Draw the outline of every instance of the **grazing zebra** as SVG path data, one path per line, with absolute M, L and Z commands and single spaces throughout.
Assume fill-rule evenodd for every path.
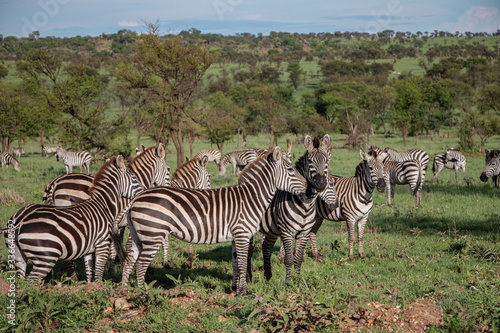
M 482 172 L 480 178 L 481 181 L 486 182 L 490 178 L 492 178 L 495 187 L 499 187 L 498 181 L 498 177 L 500 174 L 500 150 L 494 149 L 496 150 L 489 151 L 485 148 L 485 167 Z
M 25 152 L 24 148 L 20 147 L 12 147 L 11 150 L 11 154 L 16 156 L 20 159 L 21 155 L 21 154 L 25 154 Z
M 88 175 L 90 172 L 90 168 L 91 156 L 89 152 L 85 151 L 72 152 L 68 152 L 67 150 L 62 147 L 58 147 L 56 151 L 56 157 L 61 158 L 64 164 L 66 169 L 66 173 L 68 174 L 72 173 L 73 166 L 80 166 L 80 173 L 82 173 L 82 165 Z
M 384 175 L 384 167 L 382 162 L 386 157 L 384 152 L 371 155 L 360 150 L 360 155 L 363 160 L 357 165 L 354 177 L 342 177 L 329 175 L 329 179 L 334 182 L 337 195 L 337 207 L 327 204 L 320 198 L 317 199 L 317 207 L 316 222 L 311 232 L 310 238 L 311 242 L 312 254 L 319 261 L 319 256 L 316 241 L 316 235 L 324 219 L 332 221 L 346 221 L 348 230 L 349 244 L 349 259 L 353 261 L 354 257 L 353 251 L 355 226 L 357 222 L 358 244 L 358 253 L 361 258 L 365 258 L 363 242 L 365 224 L 372 209 L 373 205 L 372 197 L 375 186 L 379 192 L 384 192 L 386 187 Z
M 55 153 L 56 153 L 59 146 L 46 146 L 42 145 L 42 156 L 48 157 L 50 154 Z M 58 158 L 56 155 L 57 160 L 58 162 Z
M 400 162 L 393 160 L 388 154 L 383 162 L 384 167 L 387 198 L 388 205 L 391 205 L 391 199 L 394 200 L 395 185 L 404 185 L 408 184 L 416 198 L 416 205 L 421 207 L 421 200 L 424 172 L 422 165 L 418 160 L 408 160 Z M 381 150 L 373 145 L 368 154 L 380 154 Z
M 44 204 L 59 206 L 73 205 L 84 201 L 90 199 L 90 190 L 93 180 L 93 176 L 82 174 L 66 174 L 60 176 L 55 179 L 46 187 L 43 198 Z M 137 176 L 142 185 L 146 188 L 150 188 L 154 186 L 168 186 L 171 184 L 170 177 L 170 169 L 165 160 L 165 147 L 160 143 L 157 147 L 151 147 L 145 150 L 141 155 L 136 157 L 130 162 L 128 166 Z M 111 247 L 109 270 L 114 271 L 114 259 L 116 256 L 116 251 L 112 242 Z M 67 261 L 68 275 L 74 280 L 78 280 L 74 270 L 73 262 Z M 122 228 L 126 226 L 126 220 L 121 216 L 125 222 L 121 221 L 116 221 Z M 123 199 L 123 206 L 126 207 L 129 203 L 127 199 Z
M 210 149 L 208 150 L 203 150 L 197 153 L 194 158 L 201 158 L 205 155 L 208 159 L 208 163 L 214 161 L 218 167 L 219 163 L 220 165 L 220 161 L 222 158 L 222 154 L 220 150 L 218 149 Z
M 233 245 L 233 273 L 233 286 L 239 294 L 247 294 L 246 279 L 250 241 L 259 228 L 260 221 L 277 190 L 289 191 L 298 195 L 306 191 L 307 182 L 284 156 L 280 148 L 276 147 L 272 152 L 248 165 L 240 175 L 239 185 L 208 190 L 202 190 L 166 187 L 159 187 L 147 190 L 133 200 L 129 215 L 129 228 L 132 238 L 132 246 L 128 254 L 122 277 L 122 284 L 127 285 L 135 264 L 138 283 L 144 283 L 146 270 L 166 236 L 169 233 L 182 240 L 198 244 L 211 244 L 232 241 Z M 240 285 L 236 288 L 238 279 Z
M 255 150 L 249 149 L 250 150 L 238 151 L 234 151 L 227 154 L 223 156 L 218 167 L 220 177 L 226 173 L 226 167 L 228 164 L 232 164 L 233 170 L 233 175 L 239 174 L 244 167 L 253 161 L 257 159 L 257 154 Z
M 305 195 L 297 195 L 278 190 L 260 223 L 260 231 L 265 235 L 262 247 L 265 275 L 266 279 L 270 279 L 272 275 L 271 266 L 271 256 L 273 247 L 278 237 L 281 237 L 285 255 L 286 281 L 290 281 L 292 264 L 294 264 L 297 274 L 300 274 L 301 265 L 303 260 L 303 253 L 308 241 L 310 232 L 315 223 L 316 207 L 316 199 L 320 192 L 328 204 L 336 205 L 336 195 L 334 186 L 328 182 L 328 169 L 331 157 L 329 150 L 331 139 L 329 135 L 325 135 L 321 145 L 318 138 L 312 139 L 308 134 L 305 138 L 304 144 L 307 150 L 301 158 L 297 161 L 295 166 L 297 170 L 307 181 L 308 187 Z M 293 252 L 293 242 L 295 238 L 295 252 Z
M 458 169 L 462 169 L 463 176 L 465 181 L 467 181 L 465 169 L 466 164 L 466 160 L 464 155 L 458 150 L 451 148 L 445 153 L 439 153 L 435 155 L 433 162 L 433 181 L 438 181 L 438 174 L 443 168 L 454 169 L 456 178 L 456 183 L 458 183 Z
M 15 170 L 15 171 L 20 172 L 21 170 L 21 168 L 19 162 L 10 154 L 6 152 L 1 152 L 0 150 L 0 162 L 2 166 L 2 170 L 5 164 L 7 171 L 9 167 L 9 164 L 12 164 Z
M 95 253 L 95 281 L 102 281 L 104 265 L 107 261 L 114 219 L 120 214 L 122 209 L 121 196 L 131 199 L 144 189 L 134 173 L 128 169 L 122 155 L 112 158 L 101 167 L 95 176 L 91 190 L 91 198 L 79 204 L 66 207 L 58 207 L 35 204 L 24 207 L 9 220 L 8 228 L 2 229 L 0 233 L 6 233 L 13 228 L 15 232 L 15 238 L 6 238 L 7 247 L 15 249 L 15 264 L 18 277 L 25 277 L 28 259 L 32 261 L 33 268 L 28 276 L 31 281 L 36 282 L 39 278 L 43 279 L 52 269 L 58 260 L 69 261 L 84 257 L 86 267 L 87 283 L 92 280 L 92 270 L 91 263 Z

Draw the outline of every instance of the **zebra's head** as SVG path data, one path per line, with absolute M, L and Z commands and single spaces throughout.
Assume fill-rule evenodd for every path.
M 120 155 L 118 155 L 114 162 L 118 169 L 121 171 L 119 179 L 121 178 L 118 183 L 120 193 L 122 197 L 130 199 L 134 198 L 137 195 L 145 189 L 144 185 L 140 181 L 136 174 L 130 169 L 126 165 L 124 158 Z
M 165 159 L 165 155 L 166 155 L 164 146 L 160 143 L 158 146 L 150 147 L 137 156 L 130 162 L 129 166 L 137 175 L 142 183 L 148 188 L 155 186 L 171 186 L 170 173 L 170 168 Z
M 207 169 L 208 162 L 208 158 L 205 154 L 200 160 L 196 160 L 196 166 L 198 170 L 199 176 L 197 177 L 197 181 L 196 188 L 201 189 L 211 189 L 210 178 L 210 174 Z
M 330 207 L 334 209 L 338 207 L 338 201 L 337 192 L 336 192 L 334 179 L 329 175 L 327 179 L 327 185 L 324 190 L 318 193 L 318 197 L 322 199 L 326 204 L 330 205 Z
M 229 154 L 226 154 L 221 158 L 219 163 L 218 164 L 218 172 L 219 176 L 223 176 L 226 172 L 226 167 L 229 163 Z
M 366 153 L 362 150 L 360 150 L 360 156 L 368 168 L 369 169 L 365 169 L 366 174 L 361 176 L 365 177 L 368 182 L 373 186 L 375 186 L 379 192 L 384 192 L 386 185 L 384 174 L 384 169 L 383 162 L 387 157 L 387 153 L 382 151 L 379 153 L 372 151 L 370 153 Z
M 313 140 L 308 134 L 305 138 L 304 142 L 307 152 L 296 162 L 296 167 L 301 174 L 307 179 L 309 196 L 314 195 L 324 190 L 328 184 L 328 169 L 331 157 L 329 150 L 331 141 L 329 134 L 324 136 L 321 144 L 316 136 Z
M 272 152 L 268 154 L 267 159 L 270 162 L 275 165 L 276 169 L 275 184 L 277 189 L 282 191 L 289 192 L 295 195 L 299 195 L 305 193 L 307 189 L 307 180 L 299 173 L 297 169 L 293 167 L 288 157 L 288 153 L 282 151 L 280 147 L 277 146 Z
M 485 182 L 490 178 L 495 177 L 493 176 L 499 175 L 500 171 L 500 150 L 494 149 L 496 150 L 489 151 L 485 148 L 485 167 L 482 172 L 480 178 L 481 181 Z
M 12 160 L 11 162 L 15 170 L 15 171 L 20 172 L 21 170 L 20 163 L 13 157 L 12 156 Z
M 178 167 L 175 172 L 173 177 L 171 186 L 176 187 L 199 189 L 211 189 L 210 180 L 210 175 L 206 167 L 208 163 L 208 156 L 204 155 L 200 157 L 195 157 L 192 159 L 187 161 Z

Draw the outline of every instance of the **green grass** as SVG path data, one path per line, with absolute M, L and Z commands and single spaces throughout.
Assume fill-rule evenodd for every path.
M 231 292 L 231 244 L 195 245 L 197 255 L 193 268 L 188 270 L 183 266 L 187 256 L 188 244 L 172 238 L 169 253 L 172 269 L 161 267 L 162 255 L 161 249 L 153 262 L 153 270 L 145 275 L 149 288 L 135 287 L 135 274 L 132 275 L 132 287 L 120 288 L 121 269 L 119 265 L 116 274 L 105 273 L 105 283 L 100 285 L 73 284 L 65 279 L 65 265 L 60 261 L 49 275 L 43 288 L 33 287 L 23 281 L 17 281 L 16 311 L 18 323 L 27 331 L 110 331 L 166 331 L 187 332 L 197 331 L 248 332 L 255 328 L 262 331 L 305 329 L 321 331 L 339 331 L 348 321 L 342 316 L 356 313 L 370 301 L 404 309 L 415 302 L 440 304 L 444 311 L 444 326 L 431 328 L 435 332 L 470 332 L 482 325 L 499 328 L 500 247 L 500 190 L 478 180 L 485 162 L 482 154 L 466 155 L 469 185 L 460 177 L 457 185 L 453 170 L 444 169 L 439 175 L 440 183 L 433 183 L 431 165 L 428 170 L 423 191 L 422 208 L 417 208 L 408 186 L 397 186 L 394 206 L 387 206 L 385 193 L 375 193 L 373 210 L 366 227 L 365 240 L 366 259 L 348 260 L 347 232 L 344 224 L 325 221 L 317 236 L 322 262 L 315 262 L 307 250 L 301 276 L 294 275 L 292 283 L 284 283 L 285 271 L 275 252 L 272 257 L 273 277 L 269 282 L 264 279 L 260 235 L 256 235 L 256 251 L 253 257 L 254 279 L 248 284 L 250 296 L 234 296 Z M 19 174 L 12 169 L 0 171 L 0 224 L 4 226 L 9 217 L 24 205 L 41 202 L 44 187 L 65 169 L 62 163 L 42 158 L 36 143 L 31 142 L 25 147 L 27 154 L 20 159 L 22 170 Z M 355 167 L 360 160 L 358 151 L 332 150 L 331 172 L 343 176 L 353 175 Z M 418 147 L 426 150 L 431 157 L 458 143 L 455 132 L 451 130 L 451 137 L 446 139 L 434 136 L 420 138 Z M 403 147 L 402 138 L 374 134 L 370 143 L 383 147 L 389 146 L 399 150 L 414 148 L 414 138 L 409 138 L 407 147 Z M 212 187 L 235 185 L 238 179 L 230 175 L 218 177 L 214 163 L 209 163 Z M 7 249 L 2 244 L 0 255 L 0 278 L 7 279 Z M 249 137 L 248 147 L 268 147 L 268 136 Z M 129 311 L 113 308 L 113 302 L 121 296 L 134 306 Z M 487 148 L 500 148 L 500 136 L 488 140 Z M 167 159 L 175 171 L 175 151 L 169 146 Z M 238 150 L 236 138 L 225 145 L 224 152 Z M 210 148 L 210 143 L 197 141 L 194 152 Z M 297 159 L 306 149 L 295 144 L 292 151 Z M 0 307 L 5 308 L 11 299 L 5 293 L 0 298 Z M 333 146 L 343 142 L 344 136 L 333 135 Z M 80 278 L 84 279 L 83 263 L 78 261 L 77 269 Z M 9 332 L 15 328 L 1 323 Z M 98 165 L 92 164 L 91 171 L 96 172 Z M 278 143 L 285 148 L 285 137 Z M 255 302 L 254 297 L 263 297 L 263 301 Z M 306 311 L 308 302 L 315 305 Z M 144 145 L 149 146 L 154 143 L 145 140 Z M 376 332 L 387 329 L 373 327 Z

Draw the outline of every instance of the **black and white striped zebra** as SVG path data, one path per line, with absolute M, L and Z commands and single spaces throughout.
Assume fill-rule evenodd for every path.
M 386 153 L 375 154 L 371 155 L 360 150 L 360 155 L 363 160 L 357 165 L 354 177 L 342 177 L 329 175 L 329 180 L 334 182 L 337 198 L 337 207 L 327 204 L 320 198 L 317 199 L 317 209 L 316 222 L 311 232 L 310 238 L 311 242 L 312 254 L 319 261 L 319 256 L 316 241 L 316 236 L 318 231 L 324 220 L 335 221 L 346 221 L 348 230 L 349 246 L 349 259 L 354 260 L 354 236 L 356 223 L 357 223 L 358 245 L 358 253 L 361 258 L 365 258 L 363 241 L 364 235 L 364 229 L 369 215 L 373 207 L 373 194 L 375 187 L 380 192 L 384 192 L 386 187 L 385 180 L 384 167 L 382 162 L 386 157 Z
M 56 151 L 56 157 L 60 158 L 63 162 L 65 166 L 67 175 L 71 173 L 74 166 L 80 166 L 80 173 L 82 173 L 82 166 L 86 170 L 86 174 L 90 174 L 90 168 L 91 156 L 89 152 L 85 151 L 70 152 L 62 147 L 58 147 Z
M 51 153 L 52 154 L 57 152 L 57 148 L 59 148 L 59 146 L 46 146 L 42 145 L 42 156 L 49 157 Z M 56 157 L 58 161 L 58 157 L 56 155 Z
M 388 205 L 391 205 L 394 199 L 395 185 L 404 185 L 408 184 L 416 198 L 416 205 L 421 206 L 422 187 L 424 182 L 425 173 L 422 164 L 417 160 L 407 160 L 400 162 L 394 160 L 388 155 L 383 162 L 384 166 L 387 200 Z M 380 154 L 381 150 L 373 145 L 368 154 Z M 383 152 L 386 152 L 385 148 Z
M 212 244 L 233 241 L 233 252 L 233 266 L 233 288 L 239 283 L 237 293 L 247 294 L 246 279 L 250 241 L 259 229 L 260 220 L 278 189 L 291 192 L 298 195 L 306 191 L 307 182 L 283 155 L 281 148 L 277 147 L 271 153 L 258 159 L 246 167 L 240 175 L 239 185 L 209 190 L 201 190 L 166 187 L 159 187 L 147 190 L 133 200 L 129 215 L 129 230 L 132 236 L 132 247 L 123 270 L 122 283 L 126 286 L 135 264 L 138 283 L 144 283 L 146 270 L 168 233 L 180 239 L 195 244 Z
M 94 177 L 84 174 L 65 174 L 56 178 L 46 187 L 43 198 L 43 203 L 55 206 L 66 206 L 80 203 L 90 198 L 90 190 Z M 170 168 L 165 159 L 165 148 L 161 143 L 157 146 L 151 147 L 143 151 L 141 155 L 136 157 L 130 162 L 128 166 L 136 175 L 141 183 L 146 188 L 150 188 L 154 186 L 168 186 L 171 184 L 170 175 Z M 114 259 L 116 256 L 116 251 L 112 242 L 111 247 L 109 270 L 114 271 Z M 74 270 L 73 262 L 68 261 L 68 276 L 71 276 L 73 280 L 78 280 Z M 116 221 L 121 228 L 125 227 L 127 222 L 122 214 L 120 221 Z M 129 204 L 129 199 L 122 198 L 124 208 Z
M 433 181 L 438 181 L 438 174 L 443 168 L 454 169 L 456 178 L 456 183 L 458 183 L 458 169 L 462 169 L 463 176 L 465 181 L 467 181 L 465 168 L 466 166 L 466 160 L 464 155 L 458 150 L 451 148 L 444 153 L 439 153 L 435 155 L 433 162 Z
M 15 171 L 20 172 L 21 170 L 20 164 L 19 163 L 12 155 L 7 152 L 1 152 L 0 150 L 0 162 L 3 170 L 5 164 L 7 171 L 9 167 L 9 164 L 13 165 Z
M 490 150 L 485 149 L 485 167 L 482 172 L 480 178 L 481 182 L 487 182 L 488 178 L 492 178 L 495 187 L 499 187 L 498 178 L 500 174 L 500 150 L 497 149 L 489 151 Z
M 23 147 L 12 147 L 11 150 L 11 154 L 19 159 L 20 159 L 21 155 L 26 153 Z
M 240 151 L 234 151 L 227 154 L 222 157 L 218 166 L 219 175 L 221 176 L 225 174 L 227 165 L 231 164 L 233 168 L 233 175 L 239 174 L 244 167 L 250 163 L 256 160 L 258 156 L 257 155 L 256 151 L 252 149 Z
M 52 269 L 58 260 L 70 261 L 83 257 L 86 265 L 87 283 L 92 280 L 92 269 L 91 264 L 95 254 L 95 281 L 102 280 L 104 266 L 108 258 L 113 222 L 123 209 L 121 196 L 131 199 L 144 189 L 136 176 L 126 165 L 122 156 L 118 155 L 103 165 L 95 175 L 90 199 L 76 205 L 65 207 L 58 207 L 34 204 L 25 207 L 16 213 L 9 221 L 8 227 L 0 231 L 5 234 L 11 230 L 15 230 L 15 238 L 6 237 L 7 247 L 12 246 L 15 253 L 15 264 L 18 277 L 25 277 L 28 259 L 34 264 L 29 276 L 30 281 L 36 282 L 39 278 L 43 279 Z
M 292 263 L 295 267 L 296 273 L 300 273 L 304 250 L 309 239 L 309 234 L 315 223 L 316 209 L 316 199 L 320 193 L 327 203 L 332 205 L 336 205 L 336 196 L 335 189 L 332 183 L 328 181 L 328 172 L 331 156 L 329 150 L 331 139 L 329 135 L 325 135 L 321 145 L 318 138 L 305 137 L 304 144 L 307 150 L 303 156 L 297 161 L 295 166 L 299 173 L 307 180 L 308 186 L 306 193 L 298 196 L 284 191 L 277 191 L 270 205 L 266 211 L 261 221 L 260 230 L 265 236 L 262 245 L 262 249 L 264 260 L 264 272 L 266 279 L 272 278 L 271 257 L 273 247 L 278 237 L 281 237 L 284 251 L 284 260 L 286 268 L 286 280 L 290 282 Z M 293 242 L 295 238 L 295 251 L 293 251 Z
M 419 161 L 423 168 L 423 178 L 425 181 L 425 176 L 429 159 L 429 155 L 424 151 L 420 149 L 410 149 L 406 151 L 402 152 L 398 152 L 397 150 L 388 147 L 383 150 L 389 154 L 389 155 L 394 161 L 401 162 L 413 160 Z M 374 147 L 376 146 L 371 146 Z
M 220 161 L 222 158 L 222 154 L 220 150 L 218 149 L 210 149 L 206 150 L 203 150 L 199 152 L 195 155 L 195 158 L 201 158 L 204 156 L 206 156 L 208 160 L 208 162 L 210 162 L 214 161 L 218 167 L 219 163 L 220 165 Z

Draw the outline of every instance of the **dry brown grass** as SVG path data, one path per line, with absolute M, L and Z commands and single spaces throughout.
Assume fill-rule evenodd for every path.
M 22 206 L 26 205 L 26 199 L 15 191 L 13 190 L 7 189 L 7 190 L 0 192 L 0 205 L 3 206 L 12 206 L 10 205 L 18 206 Z

